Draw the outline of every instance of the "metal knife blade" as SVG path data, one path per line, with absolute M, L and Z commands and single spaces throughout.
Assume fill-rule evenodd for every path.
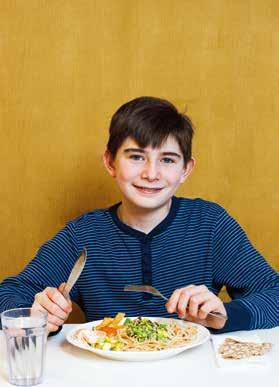
M 69 293 L 79 277 L 85 265 L 87 256 L 87 252 L 86 249 L 84 249 L 74 265 L 63 290 L 62 293 L 65 298 L 69 298 Z

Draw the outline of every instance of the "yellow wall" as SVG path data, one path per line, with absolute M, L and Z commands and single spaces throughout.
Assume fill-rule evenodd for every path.
M 101 157 L 107 138 L 107 129 L 111 115 L 120 104 L 136 96 L 151 95 L 168 98 L 183 110 L 185 105 L 197 128 L 194 145 L 194 155 L 197 160 L 196 171 L 178 194 L 194 197 L 199 196 L 223 204 L 246 230 L 253 243 L 267 258 L 275 268 L 279 270 L 279 191 L 278 187 L 279 141 L 278 119 L 279 115 L 278 89 L 279 83 L 279 3 L 271 0 L 95 0 L 27 0 L 1 0 L 0 15 L 0 99 L 1 103 L 0 140 L 0 212 L 1 278 L 18 272 L 30 259 L 42 243 L 53 235 L 68 220 L 89 209 L 106 206 L 119 198 L 117 190 L 102 166 Z

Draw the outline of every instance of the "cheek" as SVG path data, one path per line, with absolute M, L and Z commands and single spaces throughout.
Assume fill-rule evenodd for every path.
M 135 170 L 126 165 L 122 165 L 121 168 L 118 169 L 116 176 L 119 182 L 127 182 L 132 180 L 137 174 Z
M 172 185 L 178 185 L 182 182 L 183 178 L 183 173 L 176 171 L 172 171 L 172 172 L 167 174 L 166 178 L 169 184 Z

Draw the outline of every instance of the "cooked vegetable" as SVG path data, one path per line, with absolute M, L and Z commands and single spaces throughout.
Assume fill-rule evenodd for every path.
M 109 335 L 116 335 L 117 332 L 115 332 L 123 326 L 119 325 L 125 316 L 125 314 L 123 313 L 117 313 L 117 314 L 114 318 L 106 317 L 103 320 L 99 325 L 95 327 L 96 330 L 100 330 L 105 332 Z
M 90 330 L 82 329 L 77 332 L 77 338 L 91 347 L 98 349 L 112 351 L 153 351 L 184 346 L 196 337 L 198 331 L 195 326 L 183 326 L 170 319 L 168 323 L 164 320 L 154 321 L 148 318 L 138 317 L 134 319 L 128 318 L 123 322 L 125 315 L 122 313 L 118 313 L 115 318 L 105 317 L 101 323 Z
M 107 338 L 99 338 L 95 344 L 95 348 L 99 349 L 106 350 L 118 351 L 122 349 L 123 345 L 123 343 L 117 339 L 115 338 L 109 337 L 105 337 Z
M 109 336 L 116 336 L 117 334 L 117 329 L 113 328 L 114 327 L 105 326 L 98 329 L 99 330 L 104 332 Z
M 168 336 L 167 325 L 162 323 L 154 322 L 146 318 L 140 317 L 134 320 L 127 318 L 124 324 L 126 327 L 127 336 L 134 337 L 137 341 L 142 342 L 146 340 L 156 340 L 165 341 L 169 338 Z

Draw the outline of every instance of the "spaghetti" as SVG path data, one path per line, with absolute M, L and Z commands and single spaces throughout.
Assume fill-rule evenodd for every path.
M 193 325 L 180 324 L 174 320 L 170 319 L 164 319 L 153 321 L 151 319 L 139 317 L 134 319 L 126 318 L 122 325 L 120 322 L 125 316 L 121 313 L 121 320 L 119 314 L 114 319 L 106 318 L 97 326 L 92 328 L 92 330 L 80 330 L 77 334 L 78 338 L 91 347 L 98 349 L 118 351 L 157 351 L 185 346 L 196 338 L 198 331 L 197 327 Z

